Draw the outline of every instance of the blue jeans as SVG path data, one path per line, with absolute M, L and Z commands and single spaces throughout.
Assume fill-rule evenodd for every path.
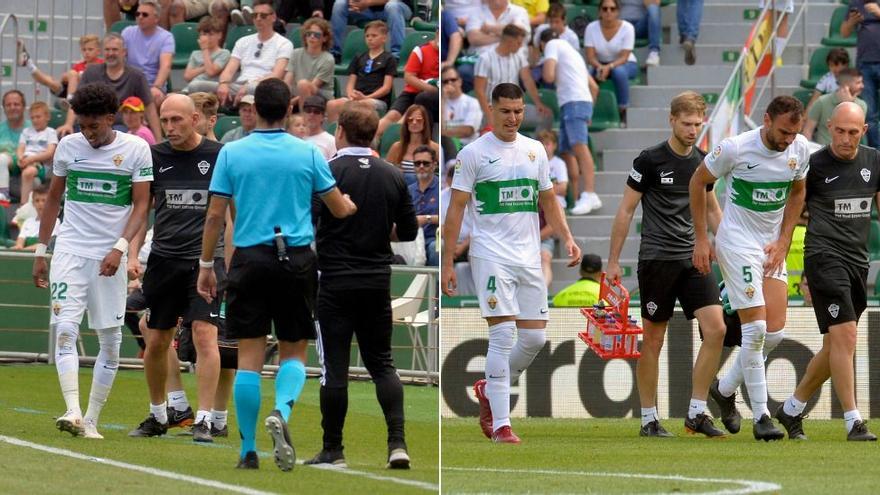
M 439 266 L 439 254 L 436 249 L 436 238 L 426 239 L 426 266 L 432 266 L 434 267 Z
M 625 65 L 618 66 L 611 70 L 609 78 L 614 83 L 615 89 L 615 93 L 618 103 L 618 107 L 623 108 L 627 108 L 629 101 L 629 80 L 635 79 L 638 74 L 638 66 L 636 62 L 627 62 Z M 590 74 L 595 77 L 596 71 L 594 67 L 590 67 Z
M 876 148 L 880 143 L 880 121 L 880 107 L 880 98 L 878 98 L 878 90 L 880 90 L 880 63 L 875 62 L 871 63 L 859 63 L 858 68 L 863 78 L 864 84 L 864 88 L 860 96 L 867 104 L 867 109 L 866 122 L 869 126 L 867 134 L 868 145 Z
M 650 51 L 659 51 L 661 43 L 661 12 L 659 4 L 652 4 L 647 6 L 647 14 L 639 19 L 624 19 L 633 24 L 635 31 L 635 35 L 639 38 L 648 38 Z
M 399 58 L 402 44 L 405 37 L 406 22 L 412 15 L 411 9 L 405 4 L 399 0 L 389 0 L 382 11 L 365 10 L 359 13 L 349 13 L 348 0 L 334 0 L 330 22 L 332 27 L 333 41 L 332 53 L 341 54 L 349 18 L 354 21 L 367 20 L 381 20 L 387 23 L 390 36 L 390 53 L 394 56 Z
M 676 9 L 676 13 L 680 39 L 680 43 L 686 40 L 697 41 L 703 10 L 703 0 L 678 0 Z
M 592 117 L 593 111 L 593 103 L 584 101 L 573 101 L 565 104 L 560 108 L 559 152 L 562 153 L 572 151 L 574 146 L 578 144 L 588 145 L 588 124 Z

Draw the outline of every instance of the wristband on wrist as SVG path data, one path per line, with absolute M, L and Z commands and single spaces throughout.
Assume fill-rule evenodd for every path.
M 214 266 L 214 260 L 206 261 L 199 259 L 199 264 L 200 268 L 209 269 L 213 268 Z
M 118 250 L 124 254 L 128 253 L 129 241 L 122 237 L 120 237 L 116 242 L 112 248 Z
M 47 245 L 42 243 L 38 243 L 35 248 L 34 255 L 36 257 L 44 257 L 44 259 L 47 255 Z

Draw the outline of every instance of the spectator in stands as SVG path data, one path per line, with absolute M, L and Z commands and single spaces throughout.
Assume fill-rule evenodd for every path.
M 376 20 L 367 24 L 364 29 L 365 42 L 368 48 L 367 52 L 360 54 L 351 61 L 348 70 L 349 77 L 346 86 L 345 96 L 333 100 L 328 103 L 327 115 L 330 122 L 336 121 L 338 116 L 347 101 L 368 101 L 379 114 L 385 114 L 391 102 L 391 93 L 397 68 L 397 59 L 384 49 L 387 36 L 387 27 L 384 22 Z
M 545 23 L 548 14 L 549 4 L 548 0 L 511 0 L 512 4 L 525 8 L 529 16 L 529 23 L 532 28 Z
M 257 33 L 237 39 L 230 59 L 219 78 L 219 82 L 203 81 L 190 83 L 190 91 L 216 92 L 221 105 L 238 106 L 245 95 L 252 94 L 257 84 L 264 79 L 273 78 L 283 79 L 285 71 L 293 50 L 292 43 L 288 39 L 274 31 L 273 27 L 276 17 L 271 0 L 254 0 L 254 23 Z M 241 68 L 237 78 L 235 76 Z
M 390 52 L 396 58 L 400 58 L 400 52 L 405 36 L 406 21 L 413 15 L 409 6 L 401 0 L 335 0 L 333 6 L 330 20 L 333 32 L 333 46 L 332 51 L 335 57 L 341 57 L 343 43 L 345 38 L 347 26 L 350 20 L 357 22 L 363 20 L 381 20 L 386 22 L 391 34 Z
M 252 94 L 247 94 L 240 99 L 239 106 L 239 117 L 241 125 L 225 133 L 221 138 L 220 142 L 225 144 L 245 137 L 251 133 L 256 126 L 256 112 L 254 106 L 254 98 Z
M 831 143 L 831 134 L 828 128 L 827 123 L 838 104 L 845 102 L 854 102 L 865 112 L 867 107 L 866 102 L 859 98 L 864 88 L 863 77 L 856 68 L 845 68 L 838 73 L 837 81 L 839 86 L 838 90 L 832 93 L 821 96 L 811 108 L 802 132 L 806 138 L 821 145 L 827 145 Z
M 581 262 L 580 269 L 580 279 L 576 282 L 565 288 L 555 295 L 552 302 L 555 307 L 589 307 L 597 304 L 599 300 L 600 282 L 602 271 L 602 261 L 600 256 L 595 254 L 585 254 Z
M 170 32 L 159 26 L 159 18 L 161 11 L 158 0 L 139 0 L 139 5 L 137 11 L 137 25 L 127 27 L 121 32 L 128 54 L 127 62 L 132 66 L 141 70 L 147 78 L 153 100 L 159 107 L 164 99 L 170 75 L 173 56 L 175 52 L 175 44 L 173 36 Z
M 557 38 L 553 30 L 546 30 L 542 33 L 539 49 L 543 55 L 542 64 L 542 78 L 545 82 L 556 84 L 558 102 L 560 109 L 560 152 L 567 165 L 573 186 L 576 201 L 570 212 L 574 215 L 584 215 L 597 210 L 603 205 L 599 197 L 595 192 L 594 164 L 588 145 L 588 126 L 593 114 L 593 93 L 597 88 L 589 75 L 585 64 L 579 53 L 566 42 Z M 584 184 L 582 190 L 580 184 L 581 176 Z
M 106 32 L 110 32 L 113 24 L 121 20 L 124 16 L 126 20 L 133 21 L 136 19 L 136 15 L 138 4 L 138 0 L 103 0 L 103 14 Z
M 679 41 L 685 53 L 684 58 L 686 65 L 694 65 L 696 62 L 696 55 L 695 44 L 699 34 L 699 27 L 701 23 L 703 8 L 703 0 L 677 0 L 676 11 L 679 35 Z
M 151 145 L 156 144 L 155 138 L 150 130 L 145 126 L 143 117 L 145 108 L 141 99 L 136 96 L 131 96 L 122 102 L 120 108 L 120 112 L 128 133 L 136 135 L 147 141 Z
M 4 93 L 2 99 L 3 112 L 6 117 L 6 121 L 0 122 L 0 207 L 9 206 L 11 200 L 10 189 L 10 171 L 18 167 L 17 149 L 22 131 L 32 124 L 23 117 L 26 103 L 24 94 L 19 89 L 11 89 Z
M 857 34 L 856 66 L 864 78 L 864 90 L 862 96 L 867 105 L 867 112 L 866 121 L 869 127 L 867 133 L 868 145 L 875 148 L 880 146 L 880 104 L 880 56 L 880 4 L 869 0 L 851 0 L 849 14 L 841 26 L 840 36 L 847 37 L 855 30 Z
M 207 81 L 216 82 L 227 64 L 231 56 L 230 52 L 220 45 L 223 33 L 220 23 L 212 17 L 205 17 L 198 23 L 198 38 L 199 50 L 194 50 L 191 54 L 183 75 L 185 81 L 190 84 L 194 81 Z M 188 95 L 191 89 L 189 84 L 181 92 Z
M 22 203 L 28 202 L 34 182 L 41 173 L 44 167 L 52 164 L 53 159 L 58 140 L 55 129 L 49 127 L 50 113 L 48 105 L 44 102 L 38 101 L 32 104 L 29 112 L 31 125 L 24 128 L 21 133 L 16 153 L 18 160 L 18 166 L 21 170 L 21 199 Z
M 759 8 L 764 9 L 771 2 L 770 19 L 774 26 L 778 25 L 777 31 L 774 43 L 774 48 L 778 63 L 778 65 L 782 65 L 781 59 L 788 40 L 788 18 L 790 14 L 794 12 L 794 4 L 793 0 L 759 0 Z M 776 18 L 781 15 L 781 19 Z
M 440 19 L 450 18 L 459 26 L 464 27 L 474 8 L 474 4 L 479 3 L 472 0 L 443 0 L 442 4 L 443 14 Z
M 333 0 L 283 0 L 276 1 L 277 15 L 285 23 L 291 22 L 297 18 L 326 18 L 330 16 L 325 15 L 327 1 Z M 237 25 L 248 25 L 253 24 L 253 0 L 241 0 L 241 9 L 233 7 L 230 12 L 232 22 Z
M 418 104 L 427 108 L 432 122 L 438 122 L 439 92 L 439 63 L 438 36 L 428 42 L 413 49 L 407 61 L 404 71 L 404 90 L 395 100 L 387 114 L 380 120 L 376 138 L 378 140 L 391 123 L 399 122 L 403 113 L 413 104 Z
M 79 77 L 89 63 L 102 63 L 100 43 L 99 37 L 90 33 L 79 38 L 79 42 L 82 59 L 71 66 L 71 70 L 67 71 L 57 80 L 50 75 L 41 72 L 29 55 L 22 41 L 18 41 L 19 57 L 19 65 L 28 68 L 34 81 L 47 87 L 54 96 L 67 100 L 75 91 L 79 81 Z
M 226 36 L 229 29 L 230 17 L 230 13 L 237 8 L 237 4 L 236 0 L 212 0 L 209 9 L 210 17 L 217 22 L 221 30 L 220 46 L 225 46 Z
M 629 81 L 637 76 L 639 70 L 633 52 L 635 40 L 635 33 L 633 25 L 626 21 L 619 18 L 619 0 L 600 0 L 600 20 L 594 21 L 587 26 L 584 36 L 584 43 L 587 60 L 590 66 L 590 74 L 600 82 L 611 78 L 614 84 L 621 120 L 625 125 L 626 121 L 626 111 L 629 101 Z
M 198 120 L 195 125 L 196 132 L 210 140 L 214 141 L 218 141 L 214 128 L 218 119 L 219 101 L 215 95 L 211 93 L 199 92 L 188 95 L 193 102 L 196 112 L 198 116 Z
M 619 0 L 620 18 L 632 24 L 635 32 L 635 36 L 639 38 L 649 38 L 649 54 L 645 61 L 646 66 L 658 66 L 660 62 L 660 48 L 662 32 L 660 4 L 660 0 Z
M 305 116 L 301 113 L 297 114 L 291 114 L 288 118 L 286 129 L 288 133 L 294 136 L 305 140 L 308 134 L 308 127 L 306 123 Z
M 462 93 L 462 83 L 457 70 L 453 67 L 448 67 L 441 73 L 441 81 L 443 89 L 443 117 L 440 135 L 458 139 L 461 147 L 468 144 L 478 137 L 483 118 L 483 114 L 478 99 Z
M 411 185 L 417 181 L 414 164 L 415 156 L 415 150 L 425 144 L 435 151 L 435 154 L 439 154 L 439 145 L 432 140 L 432 130 L 428 112 L 422 105 L 415 104 L 408 108 L 402 119 L 404 123 L 400 130 L 400 140 L 393 143 L 386 156 L 387 161 L 399 167 L 403 172 L 408 185 Z
M 441 18 L 441 68 L 451 67 L 455 65 L 455 62 L 462 50 L 464 38 L 456 22 L 455 18 L 451 15 L 443 15 Z
M 547 14 L 547 23 L 541 24 L 534 28 L 532 39 L 532 46 L 537 47 L 540 42 L 540 37 L 544 30 L 551 29 L 556 33 L 558 38 L 568 42 L 575 50 L 580 51 L 581 48 L 579 39 L 577 35 L 566 23 L 566 11 L 564 6 L 560 3 L 553 2 L 549 7 Z
M 566 164 L 561 158 L 556 155 L 558 144 L 558 136 L 556 132 L 552 130 L 542 130 L 537 133 L 536 137 L 543 145 L 547 154 L 548 160 L 550 180 L 553 184 L 554 191 L 560 204 L 564 210 L 567 206 L 567 200 L 566 198 L 569 178 Z
M 837 91 L 838 87 L 837 76 L 842 69 L 849 67 L 850 59 L 848 52 L 843 48 L 833 48 L 828 53 L 826 57 L 826 64 L 829 71 L 819 79 L 808 103 L 805 110 L 809 112 L 810 108 L 820 96 Z
M 327 160 L 333 157 L 336 153 L 335 137 L 324 129 L 326 105 L 326 101 L 321 95 L 314 95 L 305 98 L 302 105 L 306 123 L 308 129 L 308 133 L 305 139 L 315 144 Z
M 526 31 L 522 41 L 524 52 L 531 29 L 528 13 L 525 9 L 517 5 L 511 5 L 509 0 L 483 0 L 481 5 L 470 10 L 465 27 L 465 31 L 469 45 L 469 53 L 477 57 L 496 48 L 501 41 L 504 28 L 508 25 L 514 24 Z M 464 81 L 464 87 L 469 88 L 474 80 L 474 71 L 476 67 L 470 64 L 464 64 L 459 67 L 459 71 Z
M 291 56 L 284 79 L 290 88 L 293 95 L 292 103 L 299 108 L 306 97 L 314 95 L 320 95 L 329 100 L 333 98 L 335 81 L 334 77 L 335 61 L 329 50 L 332 44 L 332 38 L 329 22 L 319 18 L 311 18 L 304 22 L 301 32 L 304 47 L 294 49 Z
M 36 212 L 36 216 L 28 217 L 22 225 L 13 248 L 17 250 L 34 251 L 39 240 L 40 219 L 48 194 L 48 185 L 43 184 L 34 188 L 32 192 L 32 199 L 31 201 Z M 56 218 L 51 237 L 55 236 L 60 225 L 60 221 Z
M 181 22 L 197 20 L 209 14 L 209 8 L 212 0 L 159 0 L 161 9 L 160 25 L 166 29 L 170 29 L 170 27 Z
M 436 233 L 439 222 L 439 181 L 435 173 L 437 169 L 437 148 L 424 144 L 417 147 L 413 153 L 413 165 L 417 181 L 409 185 L 409 191 L 417 217 L 418 224 L 423 230 L 425 244 L 426 266 L 438 266 L 439 254 L 436 243 Z
M 103 40 L 103 47 L 105 62 L 101 64 L 91 64 L 87 66 L 80 79 L 79 87 L 89 83 L 100 82 L 106 84 L 113 88 L 120 102 L 131 96 L 138 96 L 145 105 L 145 114 L 149 125 L 158 143 L 162 136 L 156 106 L 146 78 L 140 70 L 125 63 L 127 53 L 122 36 L 116 33 L 108 33 Z M 57 129 L 59 137 L 73 132 L 75 117 L 73 110 L 68 108 L 66 122 Z M 119 130 L 125 130 L 120 114 L 117 114 L 115 127 Z

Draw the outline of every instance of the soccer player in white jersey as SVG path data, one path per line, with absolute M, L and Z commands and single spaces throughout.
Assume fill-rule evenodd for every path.
M 90 438 L 102 438 L 96 427 L 100 411 L 106 401 L 117 371 L 126 298 L 128 242 L 146 221 L 152 175 L 152 163 L 149 146 L 141 138 L 112 129 L 119 102 L 114 90 L 101 82 L 80 87 L 71 101 L 71 106 L 78 119 L 81 132 L 66 136 L 59 142 L 54 158 L 54 172 L 43 214 L 33 269 L 34 284 L 40 288 L 50 288 L 52 310 L 50 323 L 56 336 L 55 360 L 67 412 L 55 422 L 60 430 Z M 100 348 L 94 368 L 88 409 L 83 419 L 79 400 L 77 342 L 80 322 L 87 309 L 91 328 L 97 332 Z M 66 189 L 65 218 L 57 236 L 51 268 L 47 267 L 46 248 Z
M 737 311 L 742 323 L 741 349 L 732 369 L 718 382 L 711 384 L 710 394 L 721 407 L 723 424 L 732 434 L 739 431 L 740 423 L 734 400 L 736 389 L 744 382 L 747 388 L 754 419 L 753 431 L 755 439 L 769 441 L 783 438 L 783 433 L 774 426 L 767 405 L 767 392 L 764 362 L 767 355 L 783 340 L 787 303 L 787 279 L 785 263 L 794 228 L 804 206 L 806 173 L 809 167 L 808 140 L 798 133 L 803 124 L 804 108 L 798 100 L 789 96 L 779 96 L 772 100 L 765 113 L 762 127 L 724 140 L 707 155 L 692 177 L 689 192 L 696 237 L 693 257 L 694 265 L 702 273 L 709 273 L 712 254 L 707 235 L 706 224 L 707 185 L 723 177 L 726 183 L 726 201 L 722 220 L 715 238 L 715 253 L 726 285 L 731 307 Z
M 512 431 L 510 425 L 510 385 L 515 382 L 545 344 L 545 329 L 548 318 L 547 291 L 541 267 L 538 206 L 542 207 L 546 219 L 563 242 L 572 267 L 580 263 L 581 251 L 572 236 L 550 182 L 548 160 L 543 144 L 518 133 L 524 114 L 523 92 L 518 85 L 503 82 L 494 88 L 491 95 L 490 117 L 493 130 L 470 143 L 459 153 L 444 230 L 446 245 L 455 245 L 466 209 L 472 224 L 470 260 L 482 314 L 489 326 L 489 343 L 485 368 L 486 379 L 475 383 L 475 390 L 480 406 L 480 424 L 484 434 L 495 442 L 517 444 L 521 441 Z M 453 249 L 444 249 L 440 285 L 447 295 L 455 295 L 456 279 L 453 262 Z

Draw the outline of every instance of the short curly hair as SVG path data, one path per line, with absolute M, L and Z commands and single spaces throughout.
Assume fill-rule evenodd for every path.
M 73 97 L 70 103 L 72 108 L 77 115 L 94 117 L 117 113 L 119 106 L 119 100 L 115 92 L 110 86 L 103 83 L 91 83 L 78 88 Z

